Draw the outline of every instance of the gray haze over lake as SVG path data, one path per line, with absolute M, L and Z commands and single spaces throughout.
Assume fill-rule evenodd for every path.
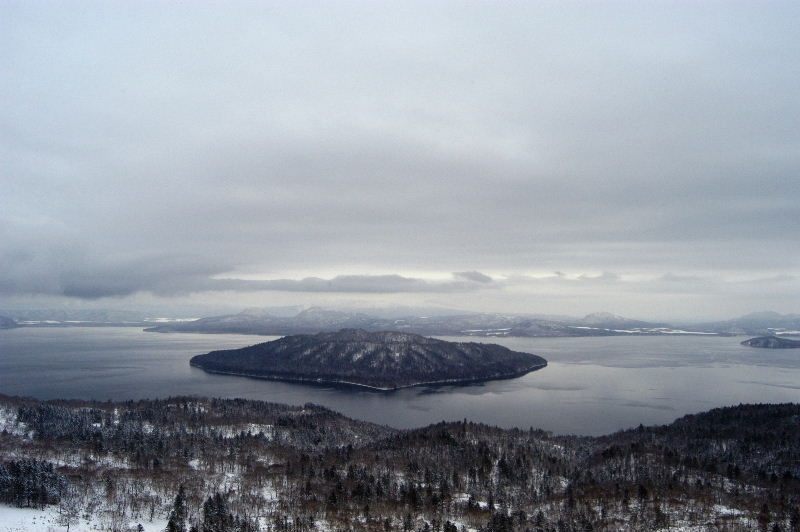
M 188 365 L 189 357 L 212 350 L 241 347 L 275 338 L 239 335 L 168 334 L 146 333 L 136 328 L 24 328 L 0 331 L 0 393 L 41 398 L 134 399 L 188 394 L 219 397 L 241 397 L 293 404 L 316 402 L 355 418 L 402 427 L 416 427 L 444 420 L 468 419 L 506 427 L 541 428 L 559 433 L 601 434 L 638 425 L 667 423 L 685 414 L 743 402 L 800 402 L 800 352 L 793 350 L 770 350 L 741 347 L 739 337 L 610 337 L 581 338 L 513 338 L 485 339 L 547 358 L 549 367 L 517 379 L 461 387 L 417 388 L 384 394 L 208 374 Z M 447 338 L 459 342 L 465 338 Z

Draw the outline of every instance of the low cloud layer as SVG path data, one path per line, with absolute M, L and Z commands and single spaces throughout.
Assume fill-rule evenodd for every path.
M 49 297 L 53 302 L 151 294 L 176 299 L 207 294 L 285 292 L 289 297 L 346 294 L 413 296 L 473 309 L 509 307 L 544 312 L 586 307 L 614 310 L 663 307 L 667 313 L 755 306 L 797 311 L 800 266 L 800 145 L 796 27 L 800 6 L 787 2 L 708 4 L 500 4 L 428 3 L 167 5 L 87 3 L 84 10 L 57 3 L 10 2 L 0 20 L 0 162 L 0 294 L 23 305 L 27 297 Z
M 407 293 L 434 293 L 467 292 L 485 288 L 492 279 L 478 272 L 469 272 L 471 276 L 467 278 L 462 274 L 454 274 L 454 279 L 446 281 L 434 281 L 397 275 L 341 275 L 328 279 L 309 277 L 298 280 L 285 279 L 265 280 L 211 279 L 204 290 L 226 290 L 249 291 L 261 290 L 270 291 L 326 293 L 367 293 L 384 294 Z

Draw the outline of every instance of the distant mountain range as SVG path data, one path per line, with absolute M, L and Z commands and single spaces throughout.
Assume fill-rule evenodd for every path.
M 500 345 L 469 342 L 450 342 L 408 333 L 392 332 L 371 332 L 354 329 L 344 329 L 337 332 L 287 336 L 277 340 L 239 349 L 218 351 L 192 357 L 190 364 L 213 373 L 230 374 L 269 379 L 365 387 L 374 390 L 386 391 L 424 384 L 454 384 L 516 377 L 545 366 L 547 361 L 536 355 L 513 351 Z
M 592 313 L 582 318 L 556 315 L 488 313 L 470 312 L 438 308 L 391 307 L 348 310 L 317 307 L 307 308 L 286 306 L 270 308 L 251 308 L 235 314 L 226 314 L 195 319 L 153 318 L 139 312 L 112 310 L 31 310 L 22 311 L 0 310 L 0 328 L 23 326 L 48 327 L 73 326 L 137 326 L 153 332 L 184 332 L 274 335 L 309 334 L 351 328 L 373 331 L 393 330 L 431 336 L 536 337 L 641 335 L 712 335 L 785 336 L 800 335 L 800 314 L 781 314 L 774 312 L 757 312 L 726 321 L 686 324 L 675 324 L 637 320 L 605 312 Z
M 622 318 L 608 318 L 608 323 L 599 318 L 586 322 L 579 320 L 572 324 L 561 321 L 516 315 L 477 313 L 460 313 L 437 315 L 422 315 L 418 314 L 388 318 L 361 311 L 346 311 L 312 307 L 290 317 L 272 315 L 265 313 L 244 312 L 237 314 L 204 318 L 189 322 L 162 324 L 146 330 L 158 332 L 191 332 L 261 334 L 270 335 L 305 334 L 350 328 L 372 331 L 392 330 L 426 335 L 459 336 L 579 336 L 616 333 L 603 327 L 622 327 Z M 641 326 L 643 322 L 629 320 L 630 326 Z
M 293 316 L 276 316 L 266 312 L 245 311 L 238 314 L 209 317 L 193 321 L 161 324 L 145 329 L 154 332 L 187 332 L 277 335 L 306 334 L 350 328 L 377 331 L 391 330 L 431 336 L 536 337 L 688 334 L 716 334 L 716 331 L 706 331 L 693 329 L 678 329 L 664 323 L 654 323 L 631 319 L 608 313 L 594 313 L 581 318 L 539 316 L 492 313 L 473 313 L 459 312 L 425 315 L 419 313 L 393 317 L 378 316 L 371 312 L 334 310 L 317 307 L 313 307 L 302 311 Z
M 699 329 L 737 335 L 769 335 L 773 334 L 794 335 L 800 335 L 800 314 L 780 314 L 776 312 L 765 311 L 745 315 L 731 320 L 699 324 L 695 326 Z

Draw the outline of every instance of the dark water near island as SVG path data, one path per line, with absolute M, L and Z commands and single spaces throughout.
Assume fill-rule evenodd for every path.
M 256 336 L 146 333 L 136 328 L 23 328 L 0 331 L 0 393 L 41 398 L 129 399 L 189 395 L 250 398 L 290 404 L 319 403 L 352 417 L 400 427 L 416 427 L 444 420 L 468 419 L 506 427 L 538 427 L 558 433 L 601 434 L 632 426 L 667 423 L 682 415 L 743 402 L 800 402 L 800 350 L 772 350 L 740 347 L 741 338 L 685 337 L 507 338 L 487 340 L 546 357 L 550 366 L 520 378 L 459 387 L 415 388 L 384 394 L 327 387 L 302 385 L 209 374 L 188 365 L 189 357 L 212 350 L 241 347 L 273 338 Z

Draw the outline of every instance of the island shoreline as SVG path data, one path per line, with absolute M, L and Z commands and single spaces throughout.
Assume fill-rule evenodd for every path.
M 544 368 L 548 365 L 547 361 L 522 370 L 490 377 L 479 377 L 468 379 L 449 379 L 423 382 L 392 387 L 379 387 L 366 384 L 347 381 L 337 381 L 320 378 L 293 377 L 274 375 L 264 375 L 240 372 L 209 369 L 190 360 L 190 366 L 200 369 L 210 374 L 226 375 L 281 382 L 332 387 L 337 387 L 351 389 L 355 388 L 377 393 L 390 393 L 404 389 L 425 386 L 436 387 L 465 385 L 500 380 L 508 380 L 520 377 Z

